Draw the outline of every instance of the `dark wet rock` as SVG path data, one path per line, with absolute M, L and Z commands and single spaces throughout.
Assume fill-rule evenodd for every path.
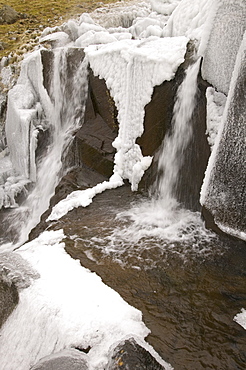
M 107 178 L 111 176 L 113 172 L 115 150 L 112 145 L 112 143 L 117 136 L 118 124 L 116 117 L 117 111 L 113 100 L 110 95 L 109 90 L 107 89 L 105 81 L 94 76 L 93 75 L 91 70 L 89 70 L 88 89 L 88 94 L 84 117 L 84 122 L 81 128 L 77 133 L 75 139 L 79 165 L 84 165 L 92 169 Z
M 67 349 L 60 352 L 45 357 L 32 367 L 31 366 L 31 370 L 85 370 L 89 369 L 87 358 L 86 354 L 74 349 Z
M 0 10 L 0 24 L 11 24 L 16 22 L 19 18 L 19 13 L 14 10 L 14 9 L 7 5 L 3 5 L 1 9 Z
M 113 132 L 108 126 L 99 114 L 96 114 L 95 118 L 90 120 L 86 121 L 82 127 L 76 135 L 76 137 L 79 160 L 84 164 L 89 167 L 101 174 L 107 177 L 111 176 L 113 172 L 113 166 L 115 150 L 112 145 L 112 143 L 116 136 Z
M 15 285 L 13 284 L 9 284 L 1 278 L 0 279 L 0 328 L 12 312 L 18 303 L 19 302 L 19 298 L 18 291 Z
M 43 232 L 47 227 L 46 219 L 51 212 L 53 206 L 63 199 L 73 191 L 84 189 L 89 188 L 87 187 L 92 187 L 99 183 L 107 180 L 107 178 L 101 175 L 97 172 L 83 165 L 78 168 L 72 170 L 63 177 L 59 183 L 55 191 L 55 195 L 51 198 L 50 202 L 50 206 L 48 210 L 43 214 L 40 221 L 36 227 L 30 232 L 29 236 L 29 240 L 32 240 L 39 236 L 41 232 Z M 1 230 L 1 222 L 0 224 L 0 232 Z
M 117 369 L 126 370 L 161 370 L 165 369 L 146 349 L 141 346 L 132 338 L 119 344 L 114 350 L 110 361 L 107 367 L 107 370 L 119 370 Z
M 89 81 L 90 93 L 94 109 L 103 119 L 106 123 L 114 132 L 118 132 L 118 126 L 117 115 L 118 113 L 114 102 L 106 85 L 105 80 L 98 77 L 94 76 L 90 68 L 89 75 Z
M 44 49 L 40 51 L 43 68 L 43 84 L 47 91 L 49 95 L 50 97 L 51 95 L 51 87 L 53 76 L 53 70 L 54 56 L 54 52 L 50 50 Z

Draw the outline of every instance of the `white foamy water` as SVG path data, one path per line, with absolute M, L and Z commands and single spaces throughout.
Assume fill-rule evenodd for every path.
M 93 227 L 91 231 L 85 229 L 80 236 L 73 236 L 72 238 L 75 242 L 76 247 L 84 250 L 88 258 L 95 261 L 100 264 L 102 258 L 110 257 L 121 265 L 124 265 L 144 269 L 152 268 L 157 265 L 160 260 L 168 263 L 169 259 L 175 257 L 179 258 L 182 264 L 195 259 L 197 261 L 211 256 L 223 254 L 225 250 L 215 234 L 205 228 L 199 212 L 193 212 L 186 209 L 179 208 L 178 203 L 173 202 L 173 208 L 168 208 L 159 200 L 147 200 L 146 199 L 137 202 L 126 209 L 118 212 L 116 216 L 106 223 L 102 225 Z

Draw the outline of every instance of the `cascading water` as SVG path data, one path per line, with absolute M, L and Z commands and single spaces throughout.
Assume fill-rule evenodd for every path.
M 173 111 L 172 125 L 171 132 L 165 137 L 161 153 L 158 162 L 158 170 L 161 174 L 157 186 L 157 190 L 159 201 L 162 202 L 164 208 L 170 208 L 176 201 L 176 193 L 179 174 L 183 159 L 184 153 L 192 137 L 192 133 L 191 118 L 196 104 L 197 84 L 197 80 L 200 64 L 200 58 L 196 62 L 187 68 L 186 75 L 183 82 L 178 88 L 176 100 Z
M 50 144 L 45 154 L 37 165 L 37 177 L 34 189 L 29 195 L 21 207 L 13 211 L 6 221 L 11 231 L 10 235 L 14 233 L 14 249 L 20 245 L 28 239 L 28 235 L 34 226 L 38 223 L 43 212 L 48 208 L 50 199 L 54 192 L 56 186 L 61 178 L 67 170 L 63 165 L 63 158 L 66 158 L 66 154 L 72 141 L 74 132 L 80 127 L 83 117 L 87 95 L 87 75 L 88 63 L 85 58 L 79 65 L 73 77 L 69 76 L 68 65 L 68 58 L 69 50 L 65 48 L 55 50 L 53 72 L 54 70 L 53 82 L 51 88 L 51 97 L 53 104 L 49 119 L 50 123 Z M 11 244 L 5 245 L 11 248 Z

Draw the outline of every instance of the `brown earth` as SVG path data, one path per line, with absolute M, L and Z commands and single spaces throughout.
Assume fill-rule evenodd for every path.
M 13 53 L 21 54 L 27 51 L 27 49 L 35 46 L 38 40 L 37 37 L 41 34 L 42 30 L 48 26 L 55 26 L 61 24 L 70 18 L 76 17 L 84 12 L 90 12 L 99 7 L 102 7 L 104 4 L 117 2 L 114 0 L 105 0 L 101 1 L 87 0 L 68 0 L 44 0 L 40 1 L 36 0 L 7 0 L 0 3 L 0 10 L 5 4 L 11 7 L 19 13 L 19 18 L 14 24 L 0 24 L 0 58 L 7 56 L 12 52 Z M 29 43 L 29 47 L 25 45 Z

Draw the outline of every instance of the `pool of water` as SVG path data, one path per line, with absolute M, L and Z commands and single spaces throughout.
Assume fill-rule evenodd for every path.
M 186 226 L 182 224 L 172 229 L 173 239 L 161 229 L 157 234 L 153 230 L 157 228 L 155 221 L 146 223 L 142 206 L 146 201 L 141 194 L 132 194 L 127 186 L 98 195 L 92 204 L 86 209 L 77 208 L 51 227 L 63 228 L 66 235 L 66 250 L 73 257 L 80 260 L 82 265 L 99 274 L 105 283 L 120 293 L 125 300 L 142 311 L 144 323 L 152 330 L 147 340 L 163 358 L 172 364 L 175 369 L 246 369 L 246 331 L 232 319 L 246 304 L 246 247 L 244 242 L 218 236 L 210 232 L 205 231 L 196 215 Z M 141 222 L 131 215 L 138 209 L 142 210 L 141 217 L 143 221 L 142 232 L 140 226 Z M 174 226 L 176 220 L 172 219 L 171 225 Z M 156 220 L 153 213 L 152 219 Z

